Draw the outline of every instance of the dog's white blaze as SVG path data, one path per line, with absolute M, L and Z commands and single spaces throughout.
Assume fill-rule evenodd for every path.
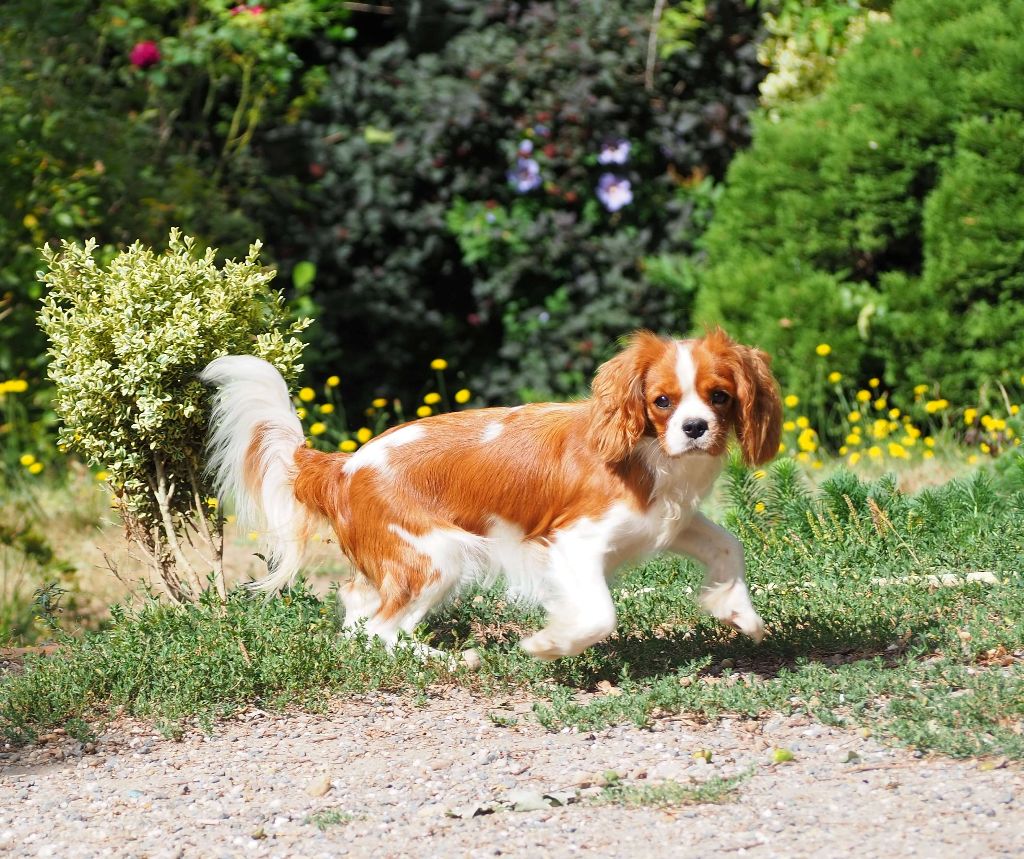
M 393 448 L 419 440 L 426 434 L 422 426 L 414 424 L 400 428 L 386 435 L 373 439 L 354 453 L 346 463 L 343 469 L 344 473 L 350 475 L 362 468 L 376 468 L 386 474 L 390 474 L 389 457 L 389 451 Z
M 493 441 L 499 437 L 502 433 L 504 428 L 501 423 L 496 421 L 488 424 L 485 428 L 481 436 L 481 441 L 484 443 L 488 443 Z
M 713 434 L 715 415 L 711 408 L 702 400 L 696 389 L 696 370 L 692 354 L 692 344 L 680 341 L 677 345 L 676 373 L 681 392 L 681 398 L 666 427 L 665 440 L 667 451 L 670 455 L 677 455 L 690 450 L 700 450 L 705 448 Z M 708 422 L 709 431 L 697 439 L 692 439 L 685 435 L 682 427 L 685 422 L 695 419 L 702 419 Z

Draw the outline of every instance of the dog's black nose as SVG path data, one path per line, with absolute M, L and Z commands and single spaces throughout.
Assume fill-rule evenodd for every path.
M 700 419 L 686 420 L 682 425 L 682 429 L 686 436 L 692 439 L 697 439 L 704 435 L 708 429 L 708 424 L 706 420 Z

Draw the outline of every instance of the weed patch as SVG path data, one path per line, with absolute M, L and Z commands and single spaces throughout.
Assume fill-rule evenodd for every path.
M 504 631 L 533 628 L 541 615 L 509 605 L 500 590 L 471 592 L 430 623 L 422 638 L 444 649 L 478 648 L 483 666 L 475 673 L 417 659 L 407 648 L 390 653 L 366 638 L 339 636 L 334 599 L 320 600 L 300 587 L 269 601 L 235 591 L 223 608 L 214 600 L 174 608 L 152 601 L 116 610 L 107 630 L 64 640 L 60 657 L 30 659 L 23 672 L 0 681 L 0 732 L 13 741 L 72 719 L 94 721 L 117 709 L 152 718 L 172 732 L 197 716 L 205 724 L 244 705 L 320 707 L 329 696 L 393 689 L 423 699 L 442 684 L 459 683 L 482 695 L 531 697 L 535 716 L 548 729 L 594 730 L 617 722 L 644 725 L 663 714 L 683 711 L 712 719 L 724 713 L 806 712 L 829 724 L 866 727 L 892 741 L 954 755 L 996 754 L 1024 759 L 1024 592 L 1019 560 L 1024 556 L 1024 492 L 1005 474 L 998 483 L 983 474 L 908 498 L 887 478 L 869 484 L 840 471 L 813 493 L 798 480 L 791 462 L 782 460 L 760 478 L 736 466 L 725 475 L 730 507 L 724 518 L 745 544 L 753 599 L 766 622 L 769 635 L 759 647 L 697 612 L 695 597 L 702 573 L 685 559 L 662 556 L 626 573 L 613 591 L 620 622 L 615 636 L 575 658 L 545 664 L 529 658 Z

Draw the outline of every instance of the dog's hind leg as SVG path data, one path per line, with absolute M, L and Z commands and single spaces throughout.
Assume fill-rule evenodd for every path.
M 342 584 L 338 591 L 338 598 L 344 609 L 344 620 L 343 625 L 345 629 L 353 629 L 363 622 L 367 621 L 377 613 L 381 605 L 381 596 L 375 585 L 364 575 L 360 571 L 355 571 L 353 577 L 348 581 Z

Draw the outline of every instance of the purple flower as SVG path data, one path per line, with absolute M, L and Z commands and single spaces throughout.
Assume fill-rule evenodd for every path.
M 508 180 L 518 193 L 526 193 L 535 189 L 541 184 L 540 169 L 538 164 L 534 159 L 519 157 L 516 163 L 516 167 L 507 173 Z
M 161 59 L 161 53 L 156 42 L 152 41 L 143 41 L 136 44 L 132 49 L 129 56 L 130 63 L 140 69 L 146 69 L 158 63 Z
M 550 130 L 548 126 L 542 124 L 534 125 L 534 133 L 540 137 L 547 138 L 550 134 Z
M 518 153 L 519 157 L 526 158 L 531 155 L 534 149 L 534 145 L 532 141 L 528 139 L 524 139 L 519 143 Z
M 610 173 L 601 174 L 596 191 L 597 196 L 599 200 L 609 212 L 616 212 L 633 201 L 633 195 L 629 179 L 616 176 Z
M 597 162 L 603 165 L 612 164 L 623 164 L 627 163 L 629 157 L 631 146 L 630 141 L 623 139 L 617 139 L 604 142 L 597 157 Z

